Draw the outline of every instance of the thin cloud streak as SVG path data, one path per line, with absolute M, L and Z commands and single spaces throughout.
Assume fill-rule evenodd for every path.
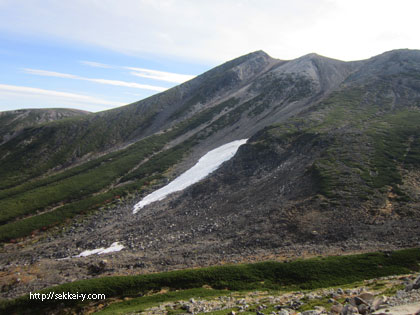
M 70 74 L 44 70 L 38 69 L 25 68 L 22 70 L 26 73 L 35 75 L 64 78 L 80 80 L 110 85 L 127 87 L 160 92 L 167 90 L 167 88 L 158 86 L 142 84 L 131 82 L 117 80 L 113 80 L 94 78 L 88 78 Z
M 81 77 L 74 75 L 70 74 L 62 73 L 51 71 L 37 69 L 27 68 L 23 68 L 22 70 L 26 73 L 36 75 L 54 77 L 65 78 L 76 79 L 80 79 Z
M 126 69 L 131 70 L 130 74 L 139 77 L 156 80 L 174 83 L 182 83 L 192 79 L 197 76 L 195 75 L 182 74 L 176 73 L 156 70 L 143 68 L 131 67 L 122 67 L 110 65 L 92 61 L 81 61 L 82 64 L 93 67 L 99 68 L 122 69 Z
M 112 107 L 124 105 L 124 103 L 108 101 L 106 100 L 90 96 L 80 94 L 65 92 L 53 90 L 49 90 L 37 88 L 22 86 L 0 84 L 0 91 L 8 93 L 12 93 L 20 96 L 22 94 L 34 96 L 38 96 L 57 97 L 64 99 L 78 102 L 86 104 L 92 104 L 109 105 Z
M 89 61 L 80 61 L 81 64 L 93 67 L 100 68 L 115 68 L 115 67 L 110 65 L 97 62 Z
M 173 73 L 148 69 L 131 67 L 126 67 L 126 69 L 133 70 L 132 75 L 140 77 L 175 83 L 182 83 L 189 80 L 193 79 L 196 75 L 189 75 Z

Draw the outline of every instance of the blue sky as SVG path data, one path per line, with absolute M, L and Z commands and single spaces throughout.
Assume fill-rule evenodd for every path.
M 190 79 L 195 75 L 203 72 L 213 65 L 202 63 L 186 62 L 180 59 L 172 60 L 167 55 L 158 57 L 126 54 L 110 50 L 74 43 L 59 42 L 41 38 L 11 36 L 10 34 L 0 34 L 1 47 L 0 52 L 0 110 L 27 108 L 60 107 L 76 108 L 91 111 L 97 111 L 104 110 L 134 102 L 159 92 Z
M 405 48 L 420 49 L 420 38 L 417 33 L 420 23 L 417 16 L 420 11 L 420 3 L 416 0 L 403 0 L 399 1 L 377 0 L 244 0 L 240 1 L 228 0 L 100 0 L 0 0 L 0 111 L 22 108 L 67 107 L 95 111 L 105 110 L 142 99 L 187 80 L 223 62 L 261 48 L 275 58 L 291 59 L 313 52 L 337 59 L 348 60 L 364 59 L 391 49 Z

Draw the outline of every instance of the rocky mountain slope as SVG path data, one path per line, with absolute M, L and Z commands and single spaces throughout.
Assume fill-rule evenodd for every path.
M 47 227 L 103 203 L 108 203 L 113 197 L 146 189 L 188 168 L 202 155 L 211 149 L 230 141 L 249 137 L 262 128 L 275 122 L 283 121 L 312 106 L 329 94 L 358 64 L 338 61 L 312 54 L 292 61 L 281 61 L 273 59 L 261 51 L 247 55 L 226 63 L 168 91 L 139 102 L 109 111 L 66 119 L 26 129 L 17 136 L 0 146 L 0 174 L 2 178 L 0 196 L 0 239 L 5 240 L 27 235 L 34 230 Z
M 343 62 L 312 54 L 290 61 L 275 60 L 260 51 L 235 59 L 175 88 L 142 101 L 109 111 L 66 119 L 23 130 L 19 135 L 0 146 L 0 174 L 2 178 L 0 197 L 0 240 L 19 244 L 4 246 L 0 259 L 12 271 L 16 264 L 27 264 L 41 269 L 57 271 L 31 283 L 32 288 L 89 276 L 89 266 L 100 260 L 100 256 L 54 260 L 78 255 L 82 250 L 108 246 L 118 240 L 125 249 L 106 258 L 116 273 L 162 270 L 220 263 L 323 254 L 417 246 L 420 239 L 420 176 L 420 51 L 396 50 L 363 61 Z M 249 137 L 248 143 L 240 147 L 236 155 L 208 178 L 159 202 L 153 203 L 132 214 L 133 205 L 148 193 L 157 189 L 194 164 L 204 153 L 227 142 Z M 32 238 L 20 239 L 32 234 Z
M 87 115 L 89 112 L 73 109 L 57 108 L 59 109 L 27 109 L 15 110 L 0 112 L 0 144 L 3 144 L 19 134 L 23 129 L 36 126 L 40 124 L 62 119 L 70 117 Z

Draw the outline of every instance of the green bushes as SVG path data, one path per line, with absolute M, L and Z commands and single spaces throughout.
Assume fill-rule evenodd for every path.
M 140 162 L 162 148 L 166 142 L 163 136 L 153 136 L 137 143 L 124 150 L 114 153 L 109 154 L 96 160 L 76 168 L 48 178 L 27 184 L 2 193 L 9 196 L 0 200 L 0 223 L 5 223 L 13 218 L 28 214 L 33 213 L 37 210 L 42 210 L 49 206 L 53 206 L 59 203 L 67 203 L 82 199 L 95 193 L 108 186 L 116 179 L 129 171 Z
M 184 270 L 144 275 L 108 277 L 77 281 L 42 290 L 41 293 L 53 292 L 90 293 L 103 293 L 107 298 L 129 296 L 136 296 L 152 291 L 158 291 L 164 287 L 174 290 L 181 290 L 197 288 L 207 285 L 217 289 L 239 290 L 266 289 L 284 289 L 288 290 L 303 289 L 310 289 L 347 284 L 362 280 L 391 275 L 407 273 L 419 270 L 420 254 L 420 249 L 408 249 L 389 253 L 374 253 L 309 259 L 283 263 L 277 262 L 266 262 L 253 264 L 231 265 Z M 29 306 L 33 309 L 39 309 L 41 314 L 43 308 L 54 307 L 61 303 L 72 306 L 78 301 L 49 301 L 29 300 L 28 295 L 4 304 L 0 309 L 4 312 L 17 311 Z
M 76 215 L 94 209 L 114 195 L 120 195 L 138 189 L 154 180 L 163 178 L 165 172 L 178 163 L 198 140 L 195 136 L 170 149 L 161 151 L 170 141 L 208 121 L 225 108 L 231 108 L 239 101 L 235 99 L 230 99 L 191 118 L 180 123 L 167 132 L 146 138 L 132 145 L 125 149 L 108 154 L 78 166 L 48 177 L 32 181 L 0 192 L 0 225 L 0 242 L 28 235 L 35 230 L 52 226 Z M 114 182 L 122 185 L 118 190 L 119 192 L 108 191 Z M 39 210 L 44 213 L 38 214 Z
M 403 110 L 399 112 L 386 115 L 379 121 L 373 121 L 370 134 L 373 141 L 375 152 L 370 162 L 371 172 L 376 175 L 370 177 L 369 186 L 376 188 L 380 188 L 388 185 L 393 187 L 396 192 L 400 191 L 397 186 L 402 180 L 400 172 L 398 168 L 402 166 L 413 165 L 419 165 L 417 161 L 420 160 L 419 148 L 416 145 L 416 141 L 420 136 L 420 127 L 418 123 L 420 120 L 420 113 L 406 110 Z

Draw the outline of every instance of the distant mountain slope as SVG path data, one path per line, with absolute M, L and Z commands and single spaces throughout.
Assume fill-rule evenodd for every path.
M 237 90 L 263 72 L 272 64 L 276 62 L 264 53 L 258 52 L 242 57 L 215 68 L 192 80 L 167 91 L 138 102 L 119 108 L 71 120 L 47 124 L 29 129 L 4 145 L 0 147 L 0 157 L 5 168 L 11 173 L 23 168 L 27 169 L 26 176 L 21 177 L 16 183 L 22 182 L 31 177 L 38 176 L 49 170 L 70 166 L 76 162 L 83 161 L 95 155 L 122 147 L 156 132 L 160 132 L 189 117 L 196 112 L 211 107 L 216 102 Z
M 52 274 L 50 284 L 63 280 L 63 274 L 70 270 L 76 278 L 88 276 L 87 262 L 101 259 L 93 256 L 76 267 L 72 259 L 55 263 L 54 258 L 72 257 L 87 249 L 106 247 L 117 241 L 126 248 L 109 258 L 117 273 L 129 272 L 125 268 L 142 265 L 154 270 L 267 258 L 349 251 L 378 250 L 419 245 L 420 215 L 420 51 L 396 50 L 362 61 L 344 62 L 312 54 L 288 61 L 276 60 L 259 51 L 228 62 L 184 84 L 142 101 L 109 111 L 50 122 L 24 129 L 15 137 L 0 146 L 0 238 L 2 242 L 20 242 L 22 237 L 32 235 L 59 225 L 70 227 L 59 235 L 49 234 L 45 239 L 23 247 L 5 246 L 0 261 L 14 264 L 39 262 L 47 269 L 61 268 L 59 274 Z M 208 151 L 231 141 L 249 138 L 235 156 L 209 177 L 156 203 L 149 204 L 133 215 L 133 205 L 149 193 L 158 189 L 191 166 Z
M 70 117 L 87 115 L 89 112 L 74 109 L 59 108 L 55 109 L 26 109 L 6 111 L 0 112 L 0 144 L 2 144 L 14 137 L 25 128 L 35 126 L 41 124 Z
M 0 239 L 8 239 L 27 234 L 36 229 L 43 228 L 109 201 L 112 197 L 135 192 L 159 183 L 192 165 L 204 153 L 226 142 L 249 137 L 266 126 L 285 120 L 315 105 L 325 97 L 353 71 L 358 67 L 360 63 L 338 61 L 313 54 L 289 61 L 274 60 L 263 52 L 259 51 L 228 62 L 168 91 L 138 102 L 112 110 L 44 124 L 25 129 L 17 136 L 0 146 L 0 175 L 3 179 L 0 185 Z
M 420 219 L 420 52 L 400 50 L 386 53 L 367 61 L 321 102 L 287 121 L 264 128 L 240 148 L 236 156 L 210 177 L 169 200 L 152 205 L 144 211 L 141 220 L 145 226 L 153 226 L 138 238 L 150 240 L 149 236 L 172 226 L 171 232 L 156 239 L 155 250 L 165 251 L 167 242 L 187 227 L 194 232 L 188 244 L 202 244 L 197 251 L 201 253 L 235 253 L 240 250 L 251 252 L 262 248 L 288 251 L 297 244 L 310 244 L 321 247 L 341 243 L 353 243 L 353 250 L 376 244 L 392 246 L 414 246 L 420 239 L 418 229 Z M 216 227 L 213 232 L 199 228 L 207 224 Z M 185 248 L 185 243 L 180 242 L 179 246 Z

